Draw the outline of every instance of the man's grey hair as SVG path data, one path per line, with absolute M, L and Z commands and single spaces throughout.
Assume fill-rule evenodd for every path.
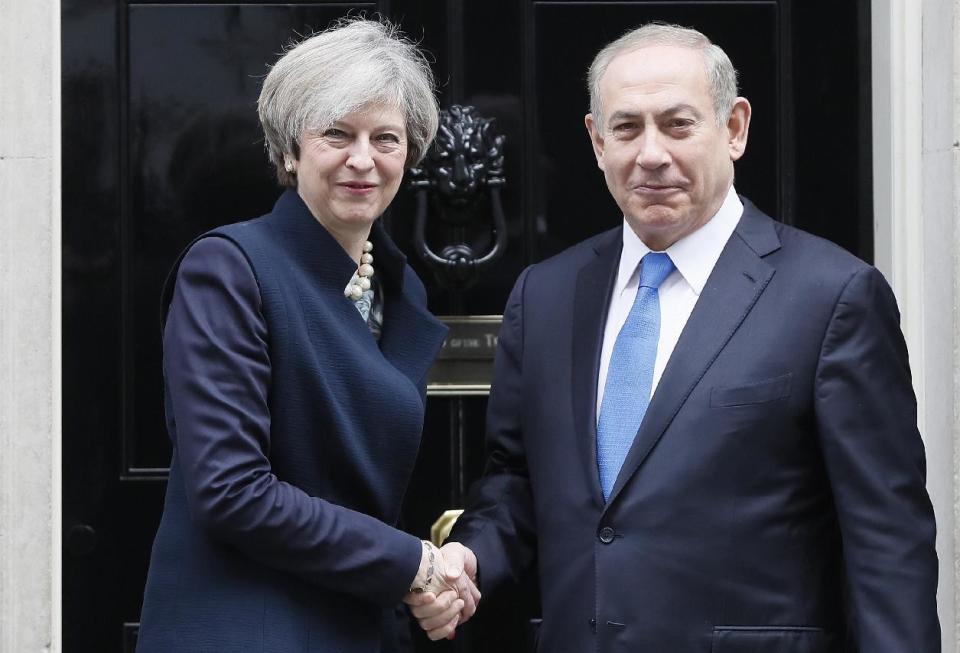
M 590 110 L 598 130 L 603 132 L 604 122 L 600 83 L 611 61 L 618 56 L 644 47 L 662 45 L 683 47 L 701 51 L 704 59 L 706 76 L 712 99 L 717 124 L 722 127 L 729 119 L 737 94 L 737 73 L 725 52 L 697 30 L 665 23 L 648 23 L 625 34 L 603 48 L 595 57 L 588 71 L 588 88 L 590 95 Z
M 278 180 L 284 186 L 296 186 L 296 176 L 285 170 L 285 157 L 299 158 L 299 143 L 304 131 L 322 132 L 349 113 L 377 103 L 398 109 L 404 115 L 408 150 L 405 165 L 410 168 L 422 159 L 437 131 L 439 108 L 435 94 L 435 83 L 429 63 L 418 47 L 387 21 L 347 18 L 339 21 L 327 30 L 313 35 L 290 47 L 272 67 L 264 81 L 257 105 L 269 158 L 275 167 Z

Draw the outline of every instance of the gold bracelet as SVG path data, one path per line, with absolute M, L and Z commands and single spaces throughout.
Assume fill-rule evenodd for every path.
M 415 593 L 421 593 L 426 592 L 433 579 L 436 567 L 436 547 L 431 543 L 422 539 L 422 545 L 427 555 L 427 568 L 424 581 L 421 586 L 412 587 L 411 591 Z

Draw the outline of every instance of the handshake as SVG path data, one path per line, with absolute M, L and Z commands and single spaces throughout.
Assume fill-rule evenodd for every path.
M 403 599 L 431 640 L 452 639 L 457 626 L 469 620 L 475 612 L 481 596 L 476 584 L 477 576 L 477 560 L 472 551 L 456 542 L 449 543 L 440 548 L 424 540 L 420 567 L 409 592 Z

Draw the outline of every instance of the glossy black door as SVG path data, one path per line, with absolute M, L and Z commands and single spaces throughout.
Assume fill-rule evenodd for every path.
M 385 221 L 428 285 L 432 311 L 445 315 L 498 315 L 515 278 L 524 267 L 621 221 L 594 161 L 582 123 L 587 107 L 584 72 L 595 50 L 630 27 L 654 18 L 699 27 L 727 50 L 740 71 L 743 93 L 753 101 L 754 117 L 747 154 L 737 169 L 737 188 L 767 212 L 829 238 L 869 260 L 872 256 L 869 97 L 869 3 L 777 0 L 633 2 L 447 0 L 443 2 L 396 0 L 362 3 L 127 2 L 122 0 L 63 0 L 64 563 L 64 643 L 67 652 L 132 651 L 150 545 L 159 518 L 170 451 L 163 425 L 160 394 L 158 304 L 160 283 L 180 248 L 208 227 L 262 214 L 278 195 L 263 153 L 253 106 L 266 65 L 295 32 L 303 34 L 351 11 L 379 12 L 399 22 L 434 55 L 442 105 L 471 104 L 505 136 L 503 201 L 509 238 L 505 256 L 469 289 L 455 291 L 442 286 L 413 253 L 414 193 L 402 190 Z M 405 527 L 424 538 L 442 510 L 459 507 L 468 484 L 481 472 L 484 396 L 431 396 L 420 464 L 407 498 Z M 531 582 L 486 599 L 480 616 L 451 643 L 419 644 L 423 651 L 525 651 L 528 619 L 537 613 Z M 430 242 L 441 243 L 456 234 L 429 221 Z

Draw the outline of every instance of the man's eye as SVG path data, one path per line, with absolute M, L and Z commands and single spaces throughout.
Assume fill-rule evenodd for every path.
M 619 139 L 623 139 L 632 138 L 636 133 L 638 129 L 638 125 L 636 123 L 629 122 L 625 123 L 619 123 L 612 126 L 612 134 Z
M 693 123 L 693 121 L 686 119 L 679 119 L 674 119 L 669 122 L 669 126 L 674 129 L 684 129 L 690 127 Z

